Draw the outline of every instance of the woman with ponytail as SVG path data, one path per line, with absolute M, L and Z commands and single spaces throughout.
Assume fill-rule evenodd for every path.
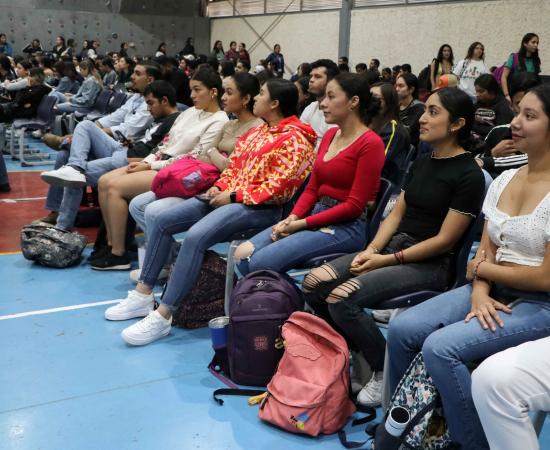
M 251 271 L 269 269 L 283 272 L 312 258 L 332 253 L 354 252 L 364 248 L 366 232 L 365 209 L 368 203 L 375 200 L 384 161 L 384 144 L 378 135 L 367 126 L 379 109 L 377 100 L 372 96 L 366 79 L 357 74 L 341 73 L 328 83 L 325 97 L 321 104 L 326 122 L 337 126 L 328 130 L 321 141 L 316 160 L 308 185 L 298 200 L 290 215 L 272 227 L 266 229 L 238 247 L 235 254 L 240 272 L 244 275 Z
M 430 156 L 415 160 L 406 178 L 403 189 L 391 213 L 382 223 L 377 233 L 364 251 L 339 258 L 312 270 L 304 279 L 303 286 L 307 303 L 320 315 L 330 322 L 347 340 L 351 348 L 361 352 L 374 372 L 372 378 L 359 393 L 357 399 L 360 404 L 374 406 L 380 404 L 385 351 L 385 339 L 371 317 L 363 308 L 375 308 L 382 301 L 421 290 L 444 291 L 452 281 L 453 267 L 453 255 L 472 220 L 479 214 L 484 192 L 484 177 L 471 154 L 464 149 L 463 143 L 468 139 L 474 119 L 474 105 L 467 94 L 455 88 L 445 88 L 431 95 L 426 104 L 426 109 L 420 120 L 420 139 L 431 144 L 434 150 Z

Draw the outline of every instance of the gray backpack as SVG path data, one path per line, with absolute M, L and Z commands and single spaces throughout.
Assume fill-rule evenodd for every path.
M 60 268 L 64 268 L 76 264 L 80 259 L 82 253 L 87 243 L 86 237 L 78 233 L 65 231 L 46 224 L 31 224 L 23 227 L 21 231 L 21 249 L 24 257 L 45 266 Z

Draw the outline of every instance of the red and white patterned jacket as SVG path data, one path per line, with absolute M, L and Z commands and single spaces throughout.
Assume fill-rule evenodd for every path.
M 265 123 L 253 129 L 246 134 L 240 137 L 230 158 L 230 164 L 222 173 L 219 180 L 214 184 L 222 191 L 236 192 L 237 201 L 248 205 L 269 204 L 282 204 L 290 200 L 296 191 L 303 183 L 311 171 L 315 157 L 314 146 L 317 136 L 311 125 L 302 123 L 296 116 L 290 116 L 272 127 Z

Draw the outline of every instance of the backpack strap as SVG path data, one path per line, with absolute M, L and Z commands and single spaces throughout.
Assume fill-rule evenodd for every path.
M 512 69 L 511 69 L 512 71 L 518 68 L 519 66 L 519 53 L 515 52 L 517 53 L 513 53 L 513 58 Z
M 392 143 L 393 139 L 394 138 L 397 125 L 397 121 L 392 119 L 391 121 L 392 127 L 392 132 L 389 140 L 387 145 L 386 146 L 385 150 L 385 154 L 386 156 L 388 152 Z
M 221 407 L 225 402 L 218 396 L 223 395 L 238 396 L 242 396 L 253 397 L 249 400 L 249 404 L 256 404 L 260 402 L 267 393 L 268 392 L 264 390 L 242 389 L 234 389 L 223 388 L 213 391 L 213 397 L 214 399 Z M 261 397 L 263 398 L 256 398 Z
M 351 426 L 361 425 L 371 421 L 376 418 L 376 408 L 359 405 L 356 405 L 357 411 L 361 412 L 366 413 L 366 417 L 359 418 L 352 421 Z M 343 430 L 339 430 L 338 435 L 340 442 L 344 447 L 350 449 L 359 448 L 365 445 L 370 439 L 370 438 L 363 442 L 355 441 L 348 441 L 346 432 Z M 369 434 L 370 425 L 365 429 L 365 433 Z

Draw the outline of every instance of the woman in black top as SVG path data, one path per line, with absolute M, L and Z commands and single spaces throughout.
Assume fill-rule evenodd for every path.
M 418 100 L 418 79 L 414 74 L 408 73 L 398 75 L 395 83 L 395 87 L 399 101 L 399 119 L 408 131 L 411 139 L 411 143 L 416 147 L 419 141 L 419 120 L 424 111 L 424 104 Z
M 42 98 L 50 92 L 52 89 L 44 84 L 45 75 L 42 69 L 38 68 L 31 68 L 29 74 L 27 87 L 18 91 L 13 101 L 8 103 L 0 104 L 0 122 L 8 122 L 18 118 L 31 118 L 36 116 L 37 110 Z
M 483 141 L 494 126 L 508 124 L 512 121 L 514 116 L 513 112 L 509 104 L 502 94 L 500 87 L 494 77 L 490 74 L 481 74 L 474 82 L 477 100 L 476 104 L 475 119 L 473 130 L 474 136 Z
M 368 126 L 379 135 L 384 142 L 385 150 L 385 161 L 382 173 L 382 176 L 390 181 L 397 187 L 401 186 L 402 179 L 405 172 L 405 160 L 410 148 L 410 139 L 407 131 L 403 125 L 399 122 L 398 113 L 398 99 L 394 87 L 391 83 L 381 82 L 377 82 L 371 86 L 371 94 L 380 101 L 380 110 Z
M 358 394 L 360 404 L 374 406 L 380 403 L 385 349 L 385 339 L 371 317 L 362 308 L 375 308 L 381 301 L 422 290 L 444 291 L 452 281 L 452 253 L 459 245 L 469 225 L 479 212 L 484 194 L 484 177 L 471 154 L 463 148 L 469 137 L 474 118 L 474 107 L 469 95 L 457 89 L 445 88 L 431 95 L 426 104 L 426 109 L 420 120 L 420 139 L 433 145 L 434 152 L 429 156 L 418 159 L 413 163 L 403 189 L 392 212 L 382 223 L 375 237 L 364 251 L 339 258 L 312 270 L 304 279 L 303 286 L 307 303 L 338 330 L 347 340 L 351 347 L 360 351 L 368 362 L 374 373 L 372 378 Z

